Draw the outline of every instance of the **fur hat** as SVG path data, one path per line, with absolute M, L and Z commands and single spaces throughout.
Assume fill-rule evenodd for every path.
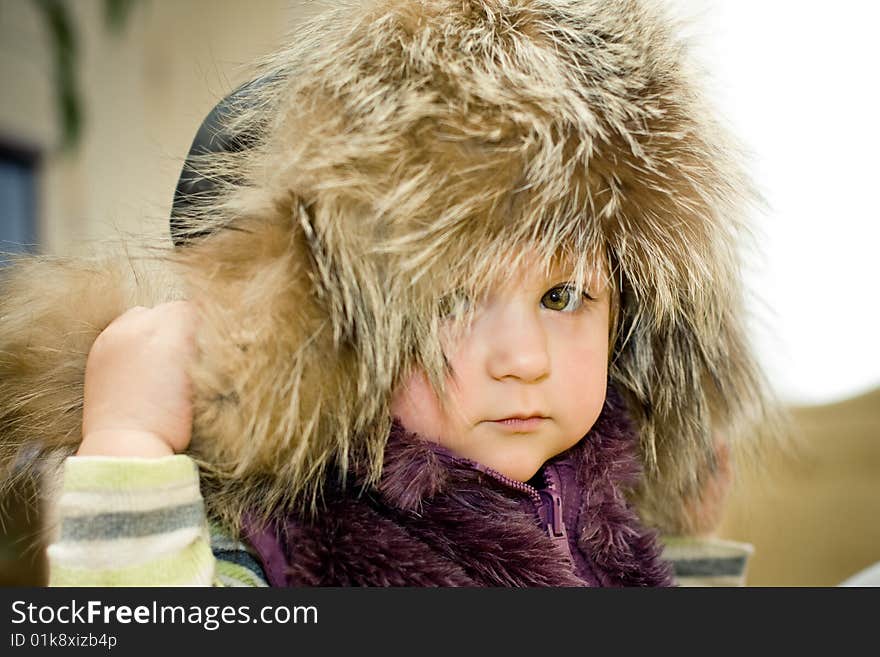
M 377 481 L 390 425 L 389 394 L 410 367 L 422 367 L 441 394 L 447 366 L 440 347 L 437 301 L 452 290 L 478 291 L 511 271 L 527 253 L 547 264 L 563 255 L 584 282 L 600 263 L 619 295 L 620 308 L 610 374 L 638 425 L 647 479 L 634 496 L 646 521 L 669 532 L 688 529 L 684 500 L 711 469 L 715 441 L 757 436 L 773 419 L 767 389 L 747 344 L 739 268 L 745 213 L 753 196 L 733 154 L 737 152 L 707 108 L 672 22 L 651 2 L 636 0 L 378 0 L 339 4 L 298 30 L 289 47 L 264 62 L 257 76 L 265 80 L 230 117 L 232 132 L 246 130 L 250 138 L 240 151 L 205 156 L 197 165 L 200 174 L 223 183 L 218 195 L 191 206 L 180 225 L 198 235 L 187 248 L 156 255 L 202 314 L 198 361 L 192 372 L 195 393 L 192 455 L 198 460 L 210 513 L 234 525 L 244 508 L 270 510 L 319 503 L 322 482 L 332 468 L 366 467 Z M 165 299 L 146 290 L 125 260 L 20 262 L 7 276 L 0 298 L 0 438 L 6 459 L 70 453 L 79 441 L 84 359 L 96 334 L 129 305 Z

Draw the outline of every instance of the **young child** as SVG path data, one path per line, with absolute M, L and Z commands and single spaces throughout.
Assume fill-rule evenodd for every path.
M 6 454 L 67 454 L 60 503 L 60 535 L 48 550 L 53 584 L 492 585 L 667 585 L 673 581 L 655 534 L 698 533 L 721 450 L 773 420 L 765 386 L 745 341 L 738 249 L 748 191 L 727 143 L 705 109 L 667 20 L 648 3 L 464 0 L 417 3 L 386 0 L 332 10 L 309 24 L 292 46 L 269 61 L 230 123 L 249 137 L 241 150 L 205 156 L 200 172 L 224 187 L 181 219 L 191 242 L 164 258 L 189 299 L 121 312 L 134 298 L 121 274 L 100 275 L 122 291 L 109 301 L 85 266 L 57 265 L 71 283 L 49 303 L 25 264 L 7 280 L 0 318 L 0 348 L 13 354 L 0 424 Z M 45 356 L 62 352 L 52 331 L 31 332 L 16 308 L 33 309 L 38 296 L 49 326 L 69 326 L 72 306 L 95 317 L 78 341 L 85 370 L 81 432 L 71 428 L 69 387 L 45 384 L 60 372 Z M 25 437 L 28 421 L 42 430 L 42 444 Z M 219 530 L 210 538 L 206 518 Z

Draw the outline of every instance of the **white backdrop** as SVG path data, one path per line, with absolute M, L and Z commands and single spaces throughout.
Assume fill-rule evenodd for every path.
M 875 197 L 880 186 L 880 92 L 880 35 L 877 31 L 880 9 L 876 3 L 847 0 L 832 3 L 788 0 L 671 0 L 674 11 L 690 21 L 685 32 L 693 41 L 698 59 L 709 72 L 713 99 L 748 150 L 753 175 L 770 208 L 756 217 L 763 258 L 751 265 L 747 280 L 756 298 L 752 304 L 755 346 L 783 398 L 795 403 L 825 403 L 859 393 L 880 384 L 880 211 Z

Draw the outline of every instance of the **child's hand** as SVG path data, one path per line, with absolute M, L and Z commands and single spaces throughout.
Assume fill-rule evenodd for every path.
M 134 307 L 117 317 L 96 339 L 88 355 L 85 376 L 83 420 L 83 438 L 77 456 L 89 455 L 158 457 L 183 452 L 190 442 L 192 423 L 191 384 L 186 370 L 195 353 L 196 312 L 186 300 L 160 304 L 152 308 Z

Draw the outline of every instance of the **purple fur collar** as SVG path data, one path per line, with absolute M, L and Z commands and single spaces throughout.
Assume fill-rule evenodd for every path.
M 328 496 L 326 509 L 312 521 L 294 516 L 248 534 L 273 585 L 512 586 L 656 586 L 672 584 L 669 565 L 662 561 L 655 533 L 644 528 L 625 500 L 625 491 L 637 483 L 642 471 L 636 453 L 636 437 L 619 395 L 610 386 L 605 405 L 594 427 L 577 445 L 549 461 L 542 469 L 552 468 L 559 477 L 573 567 L 563 559 L 558 547 L 541 528 L 533 498 L 501 480 L 489 469 L 407 431 L 395 420 L 387 443 L 383 473 L 379 484 L 358 495 L 363 479 L 355 472 L 351 485 Z

